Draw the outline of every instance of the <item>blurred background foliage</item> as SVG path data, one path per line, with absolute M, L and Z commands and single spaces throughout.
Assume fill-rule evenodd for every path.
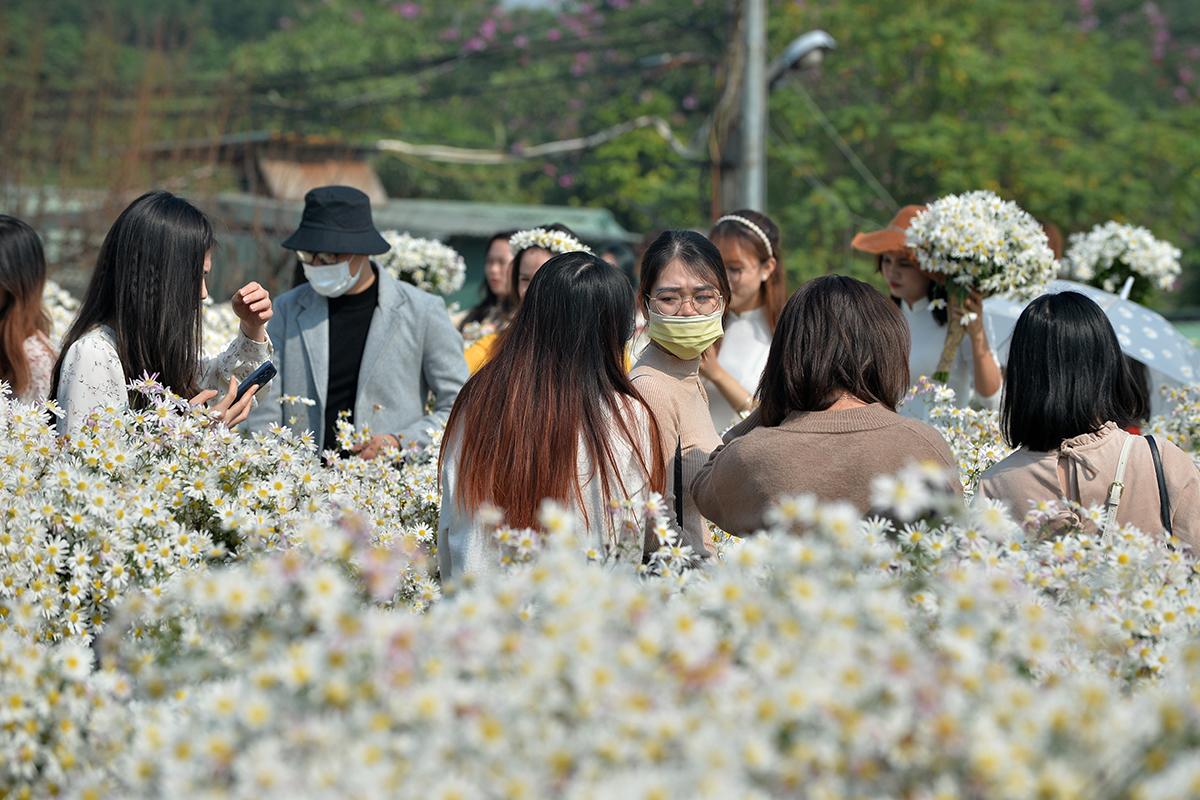
M 644 232 L 679 226 L 705 229 L 717 209 L 707 127 L 725 85 L 738 17 L 737 3 L 708 0 L 593 0 L 589 2 L 290 0 L 6 0 L 0 10 L 1 182 L 134 191 L 153 183 L 198 193 L 231 187 L 234 177 L 209 163 L 145 158 L 149 146 L 254 131 L 317 134 L 360 145 L 383 139 L 520 153 L 531 145 L 593 133 L 641 115 L 656 115 L 692 153 L 682 153 L 653 128 L 643 128 L 586 149 L 504 165 L 462 165 L 391 153 L 371 156 L 390 196 L 607 206 L 629 230 Z M 824 28 L 839 44 L 819 68 L 791 77 L 770 94 L 769 211 L 781 224 L 792 282 L 830 270 L 869 276 L 874 266 L 847 249 L 855 230 L 886 225 L 896 206 L 973 188 L 992 188 L 1068 234 L 1111 218 L 1147 226 L 1184 250 L 1185 285 L 1162 301 L 1167 308 L 1200 307 L 1200 5 L 1191 0 L 925 0 L 913 3 L 777 0 L 770 4 L 771 55 L 804 31 Z

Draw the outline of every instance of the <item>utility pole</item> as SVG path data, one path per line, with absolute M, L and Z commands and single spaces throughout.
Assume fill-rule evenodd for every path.
M 741 183 L 738 206 L 766 213 L 766 167 L 767 58 L 766 0 L 743 0 L 743 27 L 745 34 L 745 67 L 743 71 L 741 129 Z
M 711 147 L 714 182 L 711 200 L 713 215 L 743 208 L 766 212 L 766 137 L 768 112 L 767 99 L 770 90 L 782 85 L 788 75 L 808 69 L 820 64 L 825 54 L 834 50 L 838 43 L 824 30 L 812 30 L 792 40 L 780 55 L 767 67 L 767 0 L 741 0 L 738 24 L 726 59 L 727 81 L 712 118 L 715 147 Z

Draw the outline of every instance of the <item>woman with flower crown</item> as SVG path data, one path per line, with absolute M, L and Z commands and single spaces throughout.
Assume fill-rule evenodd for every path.
M 717 431 L 724 431 L 745 416 L 754 407 L 754 400 L 770 348 L 772 337 L 787 296 L 780 244 L 780 231 L 774 222 L 764 214 L 744 209 L 718 218 L 708 237 L 718 247 L 725 266 L 732 294 L 724 319 L 724 338 L 701 358 L 700 370 L 708 393 L 711 418 Z
M 721 439 L 711 420 L 708 399 L 699 375 L 702 354 L 723 335 L 722 317 L 732 293 L 719 250 L 703 235 L 687 230 L 667 230 L 656 239 L 643 254 L 638 301 L 648 320 L 647 332 L 650 342 L 642 351 L 631 373 L 632 381 L 658 419 L 662 448 L 668 467 L 666 500 L 668 513 L 683 533 L 683 540 L 700 557 L 714 548 L 704 520 L 687 489 L 714 450 L 721 445 Z
M 553 255 L 579 251 L 587 253 L 592 253 L 566 225 L 552 224 L 542 227 L 520 231 L 508 237 L 508 246 L 513 254 L 510 270 L 508 303 L 510 310 L 519 305 L 534 275 Z M 496 331 L 478 338 L 464 353 L 470 374 L 474 376 L 490 359 L 500 331 Z
M 625 277 L 589 252 L 572 251 L 549 258 L 520 288 L 524 298 L 508 329 L 499 336 L 490 360 L 463 386 L 446 425 L 439 469 L 442 495 L 438 531 L 438 555 L 442 579 L 497 568 L 502 557 L 493 529 L 501 520 L 516 529 L 545 527 L 539 513 L 543 500 L 557 501 L 578 516 L 589 547 L 606 557 L 641 564 L 645 533 L 636 510 L 664 487 L 664 466 L 655 417 L 628 377 L 622 361 L 633 327 L 633 293 Z
M 999 361 L 989 343 L 981 298 L 977 295 L 970 296 L 962 306 L 947 307 L 947 291 L 919 267 L 915 253 L 907 245 L 906 232 L 913 219 L 926 206 L 910 205 L 900 209 L 886 229 L 857 233 L 850 244 L 853 249 L 876 256 L 878 270 L 888 283 L 890 295 L 900 308 L 911 333 L 909 372 L 914 382 L 922 376 L 933 378 L 946 340 L 947 323 L 959 324 L 964 315 L 968 315 L 967 332 L 950 368 L 946 385 L 955 391 L 955 403 L 960 407 L 973 405 L 989 409 L 999 409 L 1002 384 L 1002 376 Z M 928 417 L 929 406 L 919 398 L 915 398 L 902 406 L 899 413 L 919 419 Z

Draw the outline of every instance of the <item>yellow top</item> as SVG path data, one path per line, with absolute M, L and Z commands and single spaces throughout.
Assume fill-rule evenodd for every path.
M 498 333 L 492 333 L 481 337 L 466 348 L 464 355 L 470 375 L 476 374 L 491 358 Z
M 481 337 L 466 348 L 464 355 L 470 375 L 474 375 L 491 360 L 496 341 L 499 335 L 498 333 L 492 333 Z M 627 346 L 625 353 L 625 368 L 628 373 L 632 368 L 632 360 L 630 350 Z

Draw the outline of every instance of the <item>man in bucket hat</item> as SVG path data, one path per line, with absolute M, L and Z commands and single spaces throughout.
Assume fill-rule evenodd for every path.
M 251 429 L 264 429 L 273 423 L 286 424 L 299 432 L 312 430 L 319 450 L 336 450 L 336 424 L 340 411 L 348 411 L 355 426 L 368 425 L 375 436 L 356 453 L 370 459 L 386 447 L 428 441 L 427 429 L 443 424 L 467 375 L 462 342 L 439 298 L 393 278 L 369 258 L 390 249 L 373 225 L 369 199 L 362 191 L 346 186 L 325 186 L 307 192 L 301 225 L 282 245 L 297 252 L 307 281 L 278 298 L 268 332 L 276 346 L 275 361 L 279 373 L 250 419 Z M 316 405 L 280 405 L 281 395 L 310 398 Z M 425 414 L 428 393 L 434 394 L 433 413 Z

